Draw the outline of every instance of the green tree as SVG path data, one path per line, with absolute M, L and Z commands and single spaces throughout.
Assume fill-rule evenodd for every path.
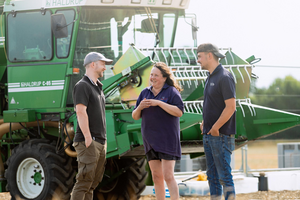
M 268 107 L 282 110 L 286 111 L 300 114 L 300 81 L 291 76 L 287 76 L 283 79 L 278 78 L 274 80 L 274 81 L 270 86 L 269 88 L 258 88 L 254 87 L 250 96 L 252 103 Z
M 278 78 L 267 88 L 259 88 L 255 87 L 255 81 L 253 86 L 251 89 L 250 97 L 253 104 L 259 105 L 276 109 L 282 110 L 293 113 L 300 114 L 300 81 L 296 80 L 293 76 L 287 76 L 283 79 Z M 271 136 L 270 136 L 265 139 L 300 139 L 300 130 L 299 126 L 293 128 Z

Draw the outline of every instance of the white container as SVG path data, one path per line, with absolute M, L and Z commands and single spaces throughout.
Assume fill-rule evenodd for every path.
M 208 181 L 188 181 L 186 182 L 182 182 L 178 183 L 179 191 L 180 196 L 205 196 L 209 194 L 209 188 Z
M 253 193 L 258 191 L 258 178 L 254 177 L 237 176 L 233 176 L 233 179 L 235 188 L 235 192 L 236 194 L 247 193 Z

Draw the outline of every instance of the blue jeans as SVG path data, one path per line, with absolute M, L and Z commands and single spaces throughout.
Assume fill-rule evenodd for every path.
M 218 136 L 207 135 L 203 135 L 204 150 L 205 152 L 207 167 L 207 173 L 210 190 L 211 199 L 216 200 L 221 200 L 222 194 L 222 185 L 223 187 L 225 200 L 235 199 L 235 192 L 233 180 L 231 172 L 231 167 L 230 165 L 232 152 L 235 148 L 235 138 L 230 136 L 225 135 L 221 134 Z

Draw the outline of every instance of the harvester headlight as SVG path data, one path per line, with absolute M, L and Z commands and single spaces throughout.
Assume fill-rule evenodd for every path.
M 163 0 L 163 4 L 165 5 L 169 5 L 172 4 L 172 0 Z
M 141 2 L 141 0 L 131 0 L 131 3 L 136 4 L 140 4 Z
M 113 3 L 115 1 L 113 0 L 101 0 L 102 3 Z

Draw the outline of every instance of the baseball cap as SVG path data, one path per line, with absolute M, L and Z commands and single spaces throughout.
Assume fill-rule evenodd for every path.
M 86 65 L 91 63 L 94 62 L 101 60 L 101 61 L 105 61 L 105 64 L 109 64 L 108 65 L 112 63 L 113 61 L 113 60 L 105 58 L 106 57 L 102 54 L 97 52 L 91 52 L 87 54 L 84 60 L 84 62 L 83 66 L 87 66 Z
M 199 45 L 197 49 L 197 53 L 200 52 L 211 52 L 216 56 L 219 58 L 223 58 L 226 56 L 222 54 L 219 51 L 218 47 L 210 43 L 205 43 L 200 45 Z

